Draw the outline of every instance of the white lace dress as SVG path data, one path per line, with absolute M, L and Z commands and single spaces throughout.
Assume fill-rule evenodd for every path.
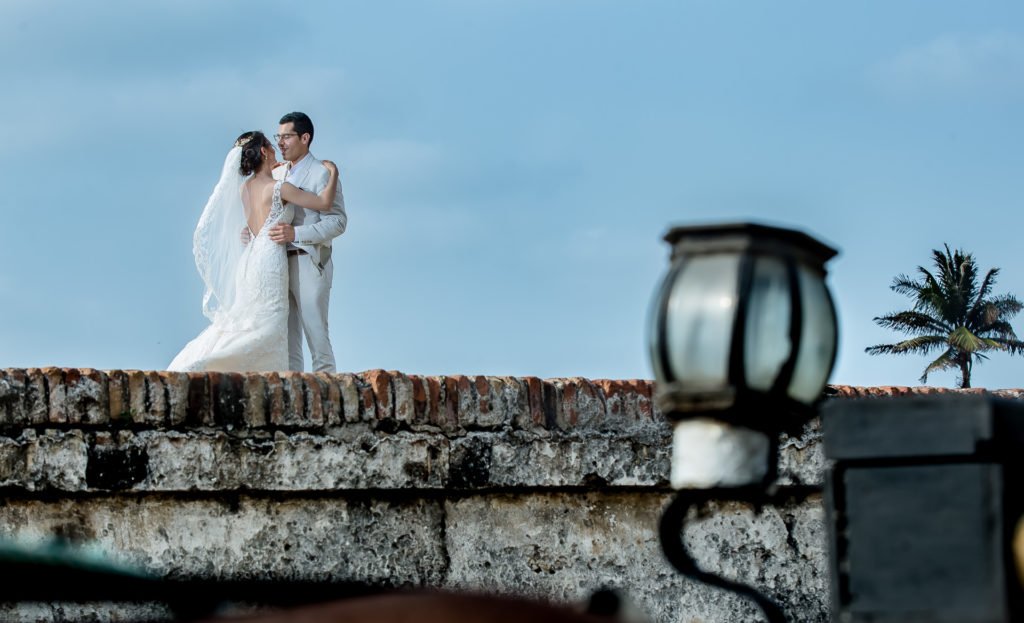
M 233 372 L 256 371 L 279 371 L 288 369 L 288 265 L 285 247 L 270 240 L 267 231 L 279 222 L 291 223 L 295 207 L 281 202 L 281 180 L 274 187 L 270 213 L 260 230 L 247 246 L 241 258 L 235 281 L 235 300 L 230 308 L 219 311 L 210 326 L 185 346 L 167 368 L 176 371 L 210 371 Z

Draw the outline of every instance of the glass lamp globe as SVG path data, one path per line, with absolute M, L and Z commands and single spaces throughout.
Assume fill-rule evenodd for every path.
M 836 358 L 837 328 L 834 305 L 825 283 L 825 263 L 837 254 L 834 249 L 798 231 L 743 222 L 738 224 L 672 228 L 664 238 L 673 246 L 670 267 L 658 289 L 648 323 L 649 350 L 656 381 L 655 399 L 660 409 L 675 423 L 672 485 L 678 488 L 746 485 L 767 478 L 774 469 L 776 436 L 783 431 L 798 433 L 820 398 Z

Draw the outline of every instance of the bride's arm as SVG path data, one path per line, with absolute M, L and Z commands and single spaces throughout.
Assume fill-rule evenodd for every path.
M 328 170 L 330 175 L 328 183 L 318 195 L 301 189 L 287 182 L 281 185 L 281 198 L 288 202 L 299 205 L 304 208 L 320 211 L 329 211 L 332 205 L 338 182 L 338 170 L 336 165 L 328 160 L 323 160 L 323 164 Z

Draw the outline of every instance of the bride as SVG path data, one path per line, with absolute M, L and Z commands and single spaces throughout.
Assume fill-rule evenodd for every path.
M 267 233 L 277 223 L 291 223 L 295 205 L 319 211 L 330 210 L 338 182 L 338 169 L 331 161 L 322 161 L 330 174 L 329 182 L 319 195 L 302 190 L 289 183 L 272 179 L 272 171 L 278 165 L 272 144 L 261 131 L 249 131 L 240 136 L 226 158 L 221 176 L 201 216 L 194 235 L 194 253 L 197 267 L 205 284 L 203 311 L 212 324 L 185 346 L 167 368 L 174 371 L 275 371 L 288 369 L 288 266 L 285 246 L 271 241 Z

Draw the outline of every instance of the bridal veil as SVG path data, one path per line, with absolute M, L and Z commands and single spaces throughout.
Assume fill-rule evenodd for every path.
M 205 285 L 203 300 L 203 314 L 213 322 L 217 315 L 231 309 L 236 295 L 235 278 L 245 246 L 241 239 L 242 233 L 247 227 L 241 196 L 242 185 L 247 178 L 239 171 L 242 147 L 236 146 L 227 154 L 220 178 L 205 206 L 194 234 L 193 248 L 196 265 Z

